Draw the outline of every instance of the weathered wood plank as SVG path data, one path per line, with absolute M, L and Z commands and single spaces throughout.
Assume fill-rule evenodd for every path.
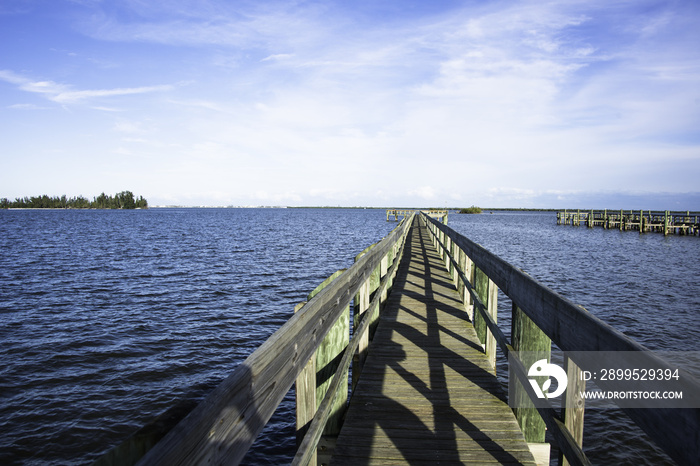
M 295 386 L 296 402 L 296 433 L 297 445 L 301 444 L 312 421 L 331 384 L 331 379 L 335 373 L 338 366 L 338 358 L 349 344 L 349 306 L 344 311 L 325 337 L 312 357 L 296 380 Z M 323 434 L 327 436 L 327 444 L 333 443 L 338 433 L 346 407 L 348 395 L 347 386 L 343 386 L 335 396 L 335 401 L 331 409 L 331 413 L 325 423 Z M 341 269 L 333 274 L 325 280 L 306 297 L 309 301 L 343 273 L 346 269 Z M 317 462 L 317 454 L 312 454 L 307 466 L 315 466 Z M 297 313 L 305 303 L 301 303 L 294 309 Z M 347 381 L 347 369 L 343 375 Z
M 566 357 L 565 363 L 567 374 L 567 384 L 566 401 L 562 415 L 566 427 L 571 433 L 573 438 L 580 447 L 583 443 L 584 419 L 585 401 L 581 395 L 586 390 L 586 382 L 581 376 L 581 369 L 575 363 Z M 568 460 L 562 456 L 559 463 L 563 466 L 569 466 Z
M 444 438 L 462 438 L 474 440 L 491 440 L 495 441 L 514 440 L 520 441 L 516 431 L 506 428 L 499 429 L 496 424 L 493 429 L 479 428 L 464 430 L 460 429 L 453 431 L 436 431 L 432 433 L 433 437 L 437 439 Z M 398 427 L 391 427 L 381 428 L 381 435 L 385 435 L 391 438 L 403 438 L 412 439 L 418 441 L 422 440 L 424 436 L 424 432 L 412 429 Z M 375 434 L 373 429 L 351 427 L 347 427 L 346 433 L 354 438 L 367 439 L 371 439 Z
M 529 450 L 506 450 L 494 442 L 481 442 L 482 448 L 478 450 L 466 449 L 461 449 L 459 445 L 454 442 L 450 445 L 438 445 L 434 448 L 428 448 L 416 444 L 415 440 L 390 439 L 392 441 L 382 444 L 360 445 L 352 445 L 340 444 L 336 447 L 335 454 L 332 460 L 332 464 L 336 464 L 335 458 L 346 456 L 356 459 L 354 464 L 371 464 L 371 460 L 367 462 L 363 459 L 368 458 L 392 459 L 395 464 L 404 463 L 413 464 L 415 460 L 430 461 L 441 464 L 445 461 L 452 461 L 464 463 L 472 463 L 491 462 L 498 463 L 535 464 L 532 454 Z M 431 444 L 435 444 L 434 440 Z
M 295 384 L 296 437 L 297 445 L 300 444 L 317 409 L 316 398 L 316 357 L 312 356 L 296 379 Z M 306 303 L 306 301 L 300 303 L 295 307 L 294 312 L 298 312 Z M 312 462 L 309 466 L 315 466 L 316 462 Z
M 529 367 L 537 361 L 543 359 L 550 360 L 551 350 L 551 340 L 536 326 L 532 320 L 519 309 L 517 305 L 512 304 L 511 337 L 512 345 L 514 350 L 520 352 L 520 358 L 525 367 Z M 513 399 L 514 411 L 527 441 L 541 443 L 545 442 L 545 422 L 535 408 L 519 381 L 514 380 L 511 386 L 515 389 L 508 395 Z M 538 384 L 544 381 L 538 380 Z
M 315 389 L 316 398 L 314 406 L 320 405 L 328 390 L 339 363 L 339 358 L 349 343 L 349 306 L 347 306 L 327 334 L 317 349 L 315 355 Z M 326 425 L 323 435 L 337 435 L 340 430 L 342 419 L 346 407 L 348 395 L 347 387 L 336 396 L 336 401 L 332 409 L 332 413 Z M 333 274 L 307 296 L 309 301 L 343 273 L 347 269 L 341 269 Z M 347 371 L 344 378 L 347 379 Z

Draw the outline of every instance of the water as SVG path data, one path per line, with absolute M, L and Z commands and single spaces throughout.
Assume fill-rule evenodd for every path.
M 0 211 L 0 454 L 0 464 L 88 464 L 157 415 L 184 399 L 199 398 L 224 378 L 292 314 L 294 306 L 332 272 L 351 265 L 355 255 L 387 234 L 396 224 L 386 222 L 383 210 L 309 209 L 152 209 L 144 211 Z M 700 350 L 698 238 L 556 226 L 554 213 L 498 213 L 477 215 L 450 215 L 450 225 L 654 350 Z M 594 463 L 658 464 L 666 460 L 640 433 L 628 430 L 628 420 L 618 411 L 586 412 L 584 448 Z M 288 396 L 246 460 L 250 463 L 287 463 L 294 451 L 294 403 Z
M 292 315 L 294 306 L 331 273 L 352 264 L 354 256 L 368 245 L 381 239 L 395 225 L 385 222 L 384 211 L 373 210 L 221 209 L 153 209 L 145 211 L 0 211 L 0 400 L 0 464 L 57 464 L 89 462 L 179 400 L 214 387 Z M 267 447 L 288 452 L 293 446 L 293 407 L 286 406 L 289 416 L 271 427 L 274 432 L 287 432 L 288 442 Z

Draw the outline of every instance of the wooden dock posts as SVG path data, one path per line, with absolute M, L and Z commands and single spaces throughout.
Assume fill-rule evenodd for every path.
M 606 229 L 635 230 L 641 232 L 660 232 L 666 235 L 672 234 L 687 235 L 700 235 L 700 212 L 682 211 L 661 211 L 641 210 L 637 211 L 631 210 L 582 210 L 566 210 L 557 212 L 557 225 L 566 225 L 579 226 L 583 224 L 590 228 L 600 226 Z
M 521 383 L 509 397 L 537 399 L 526 372 L 531 362 L 518 357 L 519 352 L 533 352 L 547 360 L 553 342 L 564 352 L 634 351 L 657 367 L 660 358 L 626 336 L 475 243 L 424 213 L 411 214 L 381 241 L 360 253 L 350 268 L 336 272 L 309 294 L 308 301 L 297 306 L 295 314 L 137 462 L 144 465 L 239 464 L 292 385 L 296 382 L 299 447 L 292 465 L 325 464 L 333 453 L 341 421 L 348 406 L 348 392 L 362 384 L 362 366 L 369 363 L 368 350 L 377 348 L 385 354 L 397 349 L 382 348 L 383 338 L 376 338 L 370 347 L 371 337 L 385 303 L 405 296 L 425 300 L 414 290 L 390 296 L 399 265 L 403 262 L 405 245 L 417 216 L 429 233 L 447 271 L 446 280 L 427 274 L 418 279 L 444 288 L 451 276 L 459 305 L 464 307 L 462 324 L 472 322 L 481 343 L 473 346 L 482 359 L 485 352 L 493 369 L 498 349 L 508 360 L 512 376 Z M 543 443 L 545 428 L 552 434 L 563 455 L 560 464 L 584 465 L 589 463 L 582 450 L 584 404 L 577 389 L 567 390 L 567 402 L 561 412 L 548 405 L 515 409 L 515 417 L 532 452 L 550 447 Z M 682 464 L 694 464 L 700 454 L 700 409 L 626 409 L 626 413 L 672 458 Z M 497 297 L 500 292 L 511 301 L 512 317 L 510 342 L 497 324 Z M 565 362 L 570 387 L 581 387 L 580 366 L 586 363 L 574 356 Z M 478 366 L 469 359 L 453 360 L 458 354 L 439 355 L 445 367 Z M 685 373 L 678 389 L 700 394 L 700 383 Z M 500 445 L 481 430 L 471 441 L 478 447 Z M 106 464 L 133 464 L 141 454 L 127 458 L 112 454 Z M 464 402 L 463 388 L 458 386 L 459 395 L 449 392 L 446 400 Z M 482 420 L 460 418 L 471 430 Z M 441 290 L 429 292 L 432 300 L 445 299 Z M 423 338 L 422 332 L 402 324 L 405 331 Z M 421 270 L 411 267 L 409 281 L 415 281 Z M 416 380 L 413 388 L 433 390 L 430 386 Z M 464 340 L 464 336 L 448 329 L 449 336 Z M 450 379 L 472 384 L 467 376 Z M 500 449 L 498 455 L 515 458 L 507 451 Z M 433 407 L 454 412 L 452 405 Z M 406 376 L 417 379 L 417 374 L 409 371 Z M 432 309 L 446 306 L 438 302 Z M 352 369 L 352 383 L 347 379 Z M 433 435 L 427 431 L 417 435 Z

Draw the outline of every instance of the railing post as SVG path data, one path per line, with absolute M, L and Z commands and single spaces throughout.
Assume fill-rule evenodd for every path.
M 473 262 L 470 257 L 468 257 L 466 253 L 462 252 L 464 259 L 464 264 L 462 269 L 465 277 L 469 280 L 472 287 L 476 279 L 474 279 L 475 269 Z M 474 303 L 473 298 L 471 294 L 465 284 L 464 294 L 464 298 L 463 298 L 467 314 L 472 322 L 474 322 Z
M 452 252 L 452 239 L 447 235 L 445 235 L 445 251 L 444 258 L 445 266 L 451 278 L 453 278 L 453 267 L 452 263 L 450 259 L 450 255 Z
M 373 299 L 376 292 L 380 286 L 381 280 L 381 263 L 375 267 L 371 273 L 369 280 L 369 286 L 368 290 L 369 294 L 369 302 Z M 379 309 L 371 315 L 367 317 L 371 319 L 369 333 L 369 340 L 371 341 L 374 335 L 378 322 L 379 314 Z
M 459 254 L 460 250 L 455 242 L 452 242 L 451 253 L 452 257 L 454 258 L 457 263 L 456 267 L 451 260 L 451 266 L 450 270 L 452 279 L 456 286 L 457 286 L 459 280 L 458 277 L 458 270 L 457 268 L 459 265 Z
M 566 356 L 564 362 L 567 375 L 566 403 L 562 411 L 562 416 L 564 420 L 564 425 L 569 431 L 578 446 L 582 448 L 584 421 L 584 416 L 585 402 L 581 394 L 586 390 L 586 382 L 583 378 L 581 369 L 571 360 Z M 559 464 L 563 466 L 569 466 L 568 460 L 560 453 L 559 460 Z
M 315 354 L 307 363 L 296 379 L 295 386 L 296 410 L 296 438 L 297 446 L 300 445 L 317 410 L 316 397 L 316 359 Z M 306 304 L 306 300 L 296 305 L 294 309 L 295 314 Z M 309 464 L 315 466 L 316 464 L 316 458 L 315 456 Z
M 371 275 L 361 286 L 354 298 L 353 313 L 353 330 L 357 329 L 364 313 L 368 310 L 372 293 L 377 288 L 372 289 L 372 284 L 375 273 L 374 269 Z M 352 385 L 353 390 L 356 385 L 367 355 L 367 350 L 369 345 L 370 335 L 369 331 L 361 335 L 357 351 L 353 358 Z M 355 257 L 355 263 L 365 254 L 377 244 L 373 244 L 367 248 Z
M 438 234 L 438 243 L 437 248 L 441 258 L 444 260 L 445 256 L 444 248 L 445 238 L 445 233 L 440 229 L 439 228 L 437 232 Z
M 380 262 L 379 273 L 379 281 L 376 286 L 379 287 L 379 283 L 381 283 L 381 280 L 386 276 L 389 266 L 389 254 L 388 254 L 382 258 Z M 379 312 L 383 308 L 385 303 L 388 297 L 388 290 L 381 293 L 380 299 L 380 303 Z M 373 336 L 373 329 L 371 329 L 370 332 Z M 378 311 L 377 313 L 376 319 L 378 319 Z M 371 317 L 375 318 L 374 316 Z
M 486 307 L 487 312 L 492 318 L 494 322 L 497 322 L 497 295 L 498 289 L 485 273 L 480 270 L 479 268 L 475 267 L 474 289 L 482 302 Z M 492 366 L 495 371 L 496 343 L 495 338 L 488 328 L 487 325 L 480 312 L 474 311 L 474 327 L 479 338 Z
M 620 213 L 619 226 L 619 230 L 622 231 L 623 231 L 624 223 L 623 211 L 621 208 Z
M 524 366 L 528 368 L 537 361 L 541 359 L 550 360 L 551 350 L 551 339 L 513 302 L 511 325 L 511 340 L 513 348 L 518 354 Z M 544 421 L 520 383 L 516 380 L 513 385 L 516 389 L 510 395 L 513 399 L 515 408 L 513 410 L 517 420 L 531 449 L 547 448 L 547 459 L 549 455 L 549 447 L 544 447 L 546 426 Z
M 297 424 L 297 444 L 301 441 L 307 429 L 327 391 L 338 366 L 339 358 L 349 343 L 349 305 L 342 313 L 319 346 L 311 359 L 296 380 Z M 347 385 L 345 389 L 337 396 L 333 411 L 326 424 L 321 441 L 318 448 L 319 452 L 323 451 L 323 458 L 330 457 L 337 437 L 339 433 L 348 398 Z M 334 273 L 308 295 L 307 300 L 310 300 L 346 270 L 342 269 Z M 300 304 L 295 308 L 295 312 L 304 305 Z M 344 375 L 347 380 L 348 373 Z M 310 464 L 315 464 L 314 459 Z

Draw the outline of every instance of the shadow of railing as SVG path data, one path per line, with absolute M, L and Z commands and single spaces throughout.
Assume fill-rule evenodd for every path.
M 457 331 L 441 324 L 441 316 L 452 317 L 466 329 L 469 321 L 462 303 L 455 297 L 454 286 L 443 276 L 433 275 L 434 268 L 444 268 L 440 258 L 424 236 L 425 231 L 415 225 L 409 236 L 395 283 L 394 293 L 417 304 L 418 310 L 393 302 L 386 307 L 366 364 L 351 403 L 351 411 L 344 427 L 356 435 L 344 435 L 336 450 L 337 457 L 348 455 L 354 464 L 362 464 L 363 458 L 386 457 L 394 450 L 409 464 L 431 461 L 460 462 L 468 453 L 460 451 L 459 444 L 467 439 L 497 462 L 519 464 L 521 460 L 501 446 L 501 442 L 453 407 L 451 398 L 461 394 L 453 386 L 472 384 L 504 401 L 505 397 L 493 372 L 472 362 L 462 354 L 443 344 L 447 339 L 455 340 L 465 349 L 483 353 L 482 346 Z M 417 372 L 412 368 L 417 362 L 404 350 L 412 346 L 426 351 L 425 365 Z M 379 432 L 391 445 L 374 444 L 365 437 L 369 432 Z M 446 377 L 449 370 L 464 379 L 456 383 Z M 412 318 L 411 322 L 400 322 L 399 314 Z M 482 364 L 488 365 L 487 359 L 482 356 Z M 409 388 L 398 389 L 403 384 Z M 425 264 L 424 268 L 414 264 Z

